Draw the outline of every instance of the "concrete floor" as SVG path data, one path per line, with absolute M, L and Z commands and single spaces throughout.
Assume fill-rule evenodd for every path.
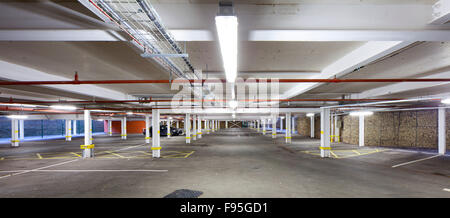
M 294 136 L 290 145 L 285 145 L 283 134 L 273 141 L 269 135 L 263 136 L 252 129 L 222 129 L 188 145 L 184 144 L 184 137 L 162 138 L 162 159 L 152 159 L 149 147 L 144 144 L 142 135 L 129 136 L 128 140 L 121 140 L 119 136 L 103 136 L 94 138 L 96 158 L 90 159 L 79 159 L 81 138 L 68 142 L 57 140 L 22 143 L 20 148 L 11 148 L 7 145 L 0 145 L 0 197 L 163 197 L 178 189 L 188 189 L 202 191 L 201 197 L 450 197 L 450 166 L 450 157 L 409 151 L 370 147 L 360 148 L 353 145 L 333 144 L 334 157 L 325 159 L 317 156 L 319 141 Z M 431 158 L 425 160 L 395 167 L 392 166 L 424 158 Z M 164 170 L 162 171 L 141 171 L 143 170 Z

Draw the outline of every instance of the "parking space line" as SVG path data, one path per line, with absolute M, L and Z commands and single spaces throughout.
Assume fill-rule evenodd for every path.
M 36 153 L 36 154 L 38 158 L 39 159 L 43 159 L 41 155 L 38 153 Z
M 105 151 L 105 152 L 116 156 L 122 158 L 127 158 L 123 156 L 110 151 Z
M 362 154 L 356 150 L 353 150 L 351 151 L 357 154 L 360 155 Z M 378 150 L 377 151 L 378 153 Z
M 406 162 L 392 166 L 392 168 L 396 168 L 397 167 L 406 165 L 422 161 L 434 158 L 439 156 L 441 155 L 435 155 L 430 157 L 429 157 L 416 160 Z
M 187 158 L 195 152 L 196 151 L 193 151 L 184 156 L 184 158 Z
M 330 150 L 330 152 L 335 158 L 339 158 L 334 152 Z
M 13 176 L 18 175 L 19 175 L 31 172 L 38 170 L 46 169 L 51 167 L 58 166 L 69 163 L 80 160 L 78 159 L 74 159 L 76 160 L 72 160 L 63 162 L 42 167 L 33 169 L 31 170 L 26 170 L 16 173 L 10 174 L 3 176 L 0 177 L 0 179 Z
M 450 189 L 448 188 L 444 188 L 443 191 L 445 191 L 450 192 Z
M 82 156 L 74 152 L 72 152 L 70 153 L 78 157 L 82 157 Z

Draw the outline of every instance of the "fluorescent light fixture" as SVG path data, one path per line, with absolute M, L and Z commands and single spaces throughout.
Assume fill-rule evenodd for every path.
M 353 116 L 366 116 L 371 115 L 374 113 L 371 111 L 353 111 L 355 112 L 350 112 L 350 115 Z
M 314 117 L 314 113 L 307 113 L 306 116 L 309 117 Z
M 96 121 L 105 121 L 103 119 L 99 119 Z
M 446 104 L 450 104 L 450 98 L 445 98 L 447 99 L 443 99 L 441 102 L 441 103 Z
M 237 75 L 237 32 L 238 22 L 236 16 L 216 16 L 215 19 L 218 35 L 220 46 L 223 63 L 225 73 L 227 81 L 231 83 L 235 82 Z
M 25 115 L 24 115 L 8 115 L 7 117 L 11 119 L 25 119 L 29 117 Z
M 23 104 L 8 103 L 4 103 L 6 104 L 0 104 L 1 105 L 10 106 L 25 107 L 37 107 L 37 105 Z
M 133 115 L 133 112 L 128 112 L 125 114 L 132 115 Z
M 69 110 L 74 110 L 78 109 L 74 106 L 68 105 L 51 105 L 53 106 L 49 106 L 54 109 Z

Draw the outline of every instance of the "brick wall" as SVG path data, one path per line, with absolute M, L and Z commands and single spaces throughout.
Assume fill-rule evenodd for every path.
M 304 136 L 310 137 L 311 133 L 310 117 L 298 117 L 297 119 L 297 123 L 296 127 L 299 135 Z M 316 139 L 320 139 L 320 116 L 315 116 L 314 133 L 314 135 Z
M 437 118 L 438 120 L 437 110 L 424 110 L 420 111 L 411 111 L 383 112 L 375 113 L 371 116 L 365 117 L 365 146 L 382 146 L 431 148 L 437 148 L 438 138 L 437 125 L 438 127 Z M 343 142 L 353 144 L 359 144 L 359 118 L 347 115 L 343 117 L 343 129 L 341 129 Z M 447 148 L 450 148 L 450 111 L 446 109 L 446 124 Z

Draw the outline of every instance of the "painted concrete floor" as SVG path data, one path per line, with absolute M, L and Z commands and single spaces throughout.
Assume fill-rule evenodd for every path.
M 339 143 L 333 144 L 333 158 L 322 159 L 317 155 L 320 141 L 294 136 L 292 144 L 286 145 L 282 134 L 274 140 L 251 129 L 222 129 L 217 132 L 207 135 L 189 145 L 184 144 L 184 137 L 162 138 L 162 159 L 153 159 L 148 145 L 143 144 L 143 135 L 132 135 L 126 140 L 121 140 L 119 136 L 101 136 L 94 138 L 96 158 L 90 159 L 81 159 L 79 146 L 83 140 L 78 138 L 71 142 L 56 140 L 22 143 L 20 148 L 11 148 L 7 145 L 0 145 L 0 197 L 163 197 L 179 189 L 190 189 L 204 192 L 200 197 L 366 197 L 450 197 L 450 157 L 410 151 L 377 147 L 362 147 Z

